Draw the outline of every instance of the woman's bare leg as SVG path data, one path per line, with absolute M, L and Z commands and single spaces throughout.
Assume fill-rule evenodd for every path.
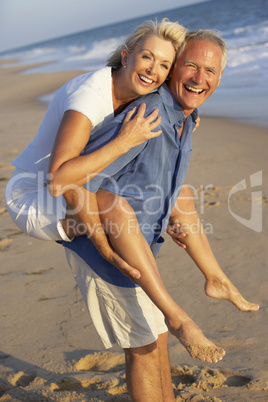
M 194 205 L 192 190 L 186 185 L 184 185 L 171 214 L 170 223 L 179 223 L 186 234 L 185 239 L 179 238 L 179 244 L 184 243 L 187 252 L 203 274 L 206 280 L 205 287 L 205 292 L 207 296 L 221 299 L 225 299 L 233 303 L 240 311 L 257 311 L 259 308 L 258 304 L 249 302 L 246 300 L 223 272 L 212 251 L 200 219 Z M 176 235 L 170 228 L 166 231 L 172 236 L 176 243 Z
M 65 218 L 61 220 L 62 225 L 65 232 L 70 239 L 76 237 L 84 235 L 89 236 L 102 256 L 122 272 L 126 276 L 133 280 L 140 277 L 140 272 L 127 264 L 111 246 L 105 233 L 100 219 L 97 201 L 95 193 L 90 192 L 83 187 L 78 187 L 77 190 L 71 190 L 65 193 L 64 195 L 67 205 L 67 210 Z
M 219 348 L 207 339 L 200 329 L 190 318 L 174 301 L 170 296 L 163 284 L 152 252 L 140 229 L 136 216 L 133 210 L 126 200 L 111 193 L 101 190 L 97 191 L 97 199 L 101 220 L 113 246 L 125 261 L 133 267 L 139 270 L 141 274 L 140 278 L 134 281 L 141 286 L 157 307 L 162 311 L 165 316 L 167 325 L 170 331 L 182 344 L 193 358 L 197 358 L 203 361 L 214 362 L 221 360 L 225 353 L 223 349 Z

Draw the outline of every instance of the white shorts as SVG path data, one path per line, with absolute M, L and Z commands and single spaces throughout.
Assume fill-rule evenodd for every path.
M 105 347 L 110 348 L 113 344 L 117 344 L 122 348 L 132 348 L 144 346 L 152 343 L 157 340 L 159 334 L 166 333 L 168 329 L 165 323 L 164 316 L 160 310 L 156 307 L 143 290 L 139 287 L 128 288 L 113 285 L 105 281 L 96 274 L 83 259 L 70 249 L 66 248 L 66 256 L 89 313 L 94 326 Z
M 48 191 L 43 179 L 43 172 L 31 173 L 18 168 L 16 168 L 7 185 L 5 192 L 5 201 L 7 210 L 11 218 L 18 227 L 25 233 L 35 238 L 43 240 L 61 240 L 70 241 L 65 232 L 60 221 L 65 217 L 66 211 L 66 202 L 63 196 L 53 198 Z

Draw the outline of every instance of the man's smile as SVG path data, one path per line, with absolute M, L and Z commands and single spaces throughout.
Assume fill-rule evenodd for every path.
M 185 89 L 189 92 L 196 93 L 196 94 L 200 94 L 205 90 L 203 89 L 197 89 L 193 87 L 188 85 L 184 85 Z

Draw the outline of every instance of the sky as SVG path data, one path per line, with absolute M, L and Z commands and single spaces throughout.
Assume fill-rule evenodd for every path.
M 126 0 L 0 0 L 0 52 L 58 37 L 121 21 L 159 12 L 204 1 L 206 0 L 136 0 L 132 1 Z

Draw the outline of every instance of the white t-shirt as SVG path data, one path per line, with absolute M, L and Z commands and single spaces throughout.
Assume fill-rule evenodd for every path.
M 102 122 L 106 123 L 114 118 L 113 102 L 112 97 L 112 75 L 110 67 L 106 67 L 98 71 L 81 75 L 68 82 L 61 88 L 56 93 L 48 108 L 37 134 L 33 140 L 17 158 L 12 163 L 13 165 L 31 173 L 42 172 L 47 175 L 49 160 L 58 129 L 65 111 L 72 110 L 80 112 L 89 118 L 93 128 Z M 94 129 L 90 134 L 94 136 Z

